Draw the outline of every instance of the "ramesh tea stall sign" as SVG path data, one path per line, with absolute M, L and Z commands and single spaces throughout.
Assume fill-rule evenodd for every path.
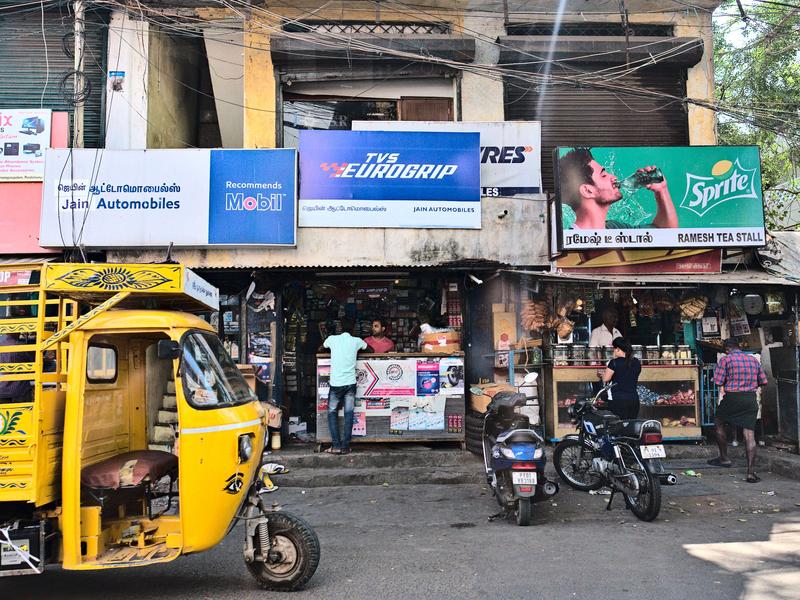
M 183 246 L 254 245 L 296 245 L 296 150 L 137 150 L 127 151 L 76 149 L 47 151 L 41 222 L 41 245 L 66 248 L 78 244 L 93 247 Z
M 693 147 L 610 147 L 580 148 L 560 147 L 556 149 L 557 207 L 557 233 L 562 251 L 605 248 L 684 248 L 764 246 L 765 232 L 759 150 L 753 146 L 697 146 Z
M 541 192 L 541 123 L 537 121 L 525 122 L 455 122 L 411 121 L 353 121 L 353 130 L 386 131 L 435 131 L 478 132 L 480 136 L 480 155 L 481 195 L 491 197 L 513 196 L 519 194 L 537 194 Z
M 299 223 L 301 227 L 457 228 L 481 228 L 480 202 L 479 133 L 335 131 L 300 131 L 300 164 L 301 182 L 299 206 Z

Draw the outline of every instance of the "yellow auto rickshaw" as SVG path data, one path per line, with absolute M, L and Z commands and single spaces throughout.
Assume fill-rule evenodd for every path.
M 304 520 L 273 508 L 262 499 L 271 466 L 262 464 L 267 418 L 264 409 L 221 344 L 209 322 L 196 315 L 218 310 L 218 291 L 183 265 L 44 264 L 0 265 L 0 576 L 42 573 L 47 565 L 60 563 L 64 569 L 84 570 L 151 565 L 214 547 L 242 520 L 245 533 L 244 558 L 247 568 L 264 589 L 299 590 L 315 573 L 320 554 L 318 537 Z

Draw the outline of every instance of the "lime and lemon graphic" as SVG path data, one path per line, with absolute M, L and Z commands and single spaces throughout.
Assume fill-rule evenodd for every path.
M 724 176 L 731 170 L 733 166 L 733 162 L 729 160 L 720 160 L 712 166 L 711 175 L 717 178 L 720 178 Z

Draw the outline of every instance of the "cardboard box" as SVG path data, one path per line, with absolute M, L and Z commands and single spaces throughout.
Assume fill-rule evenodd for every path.
M 441 354 L 452 354 L 461 351 L 461 347 L 460 343 L 439 345 L 440 344 L 426 344 L 428 343 L 422 345 L 422 353 Z
M 505 384 L 489 383 L 485 384 L 479 384 L 470 386 L 469 399 L 469 403 L 470 409 L 477 412 L 484 413 L 493 396 L 500 391 L 516 392 L 518 390 L 513 386 Z M 484 393 L 478 394 L 473 392 L 472 389 L 479 389 Z
M 517 340 L 517 320 L 515 312 L 497 312 L 492 314 L 494 347 L 495 350 L 499 350 L 509 349 Z
M 437 345 L 442 346 L 450 344 L 460 344 L 460 335 L 458 331 L 450 330 L 445 332 L 425 334 L 423 336 L 423 345 Z

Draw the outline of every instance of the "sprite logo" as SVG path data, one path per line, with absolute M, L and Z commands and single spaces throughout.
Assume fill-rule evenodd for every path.
M 687 180 L 686 193 L 679 207 L 690 210 L 701 217 L 717 206 L 734 199 L 759 199 L 755 186 L 755 169 L 746 169 L 741 166 L 738 159 L 734 163 L 729 160 L 720 160 L 712 166 L 711 176 L 703 176 L 687 173 Z

